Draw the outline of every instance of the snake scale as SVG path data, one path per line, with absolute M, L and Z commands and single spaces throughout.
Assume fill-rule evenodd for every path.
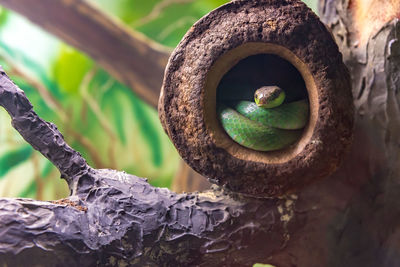
M 241 145 L 254 150 L 261 151 L 270 151 L 279 150 L 289 146 L 298 140 L 302 133 L 304 128 L 308 121 L 309 111 L 308 101 L 306 99 L 285 103 L 284 102 L 286 96 L 284 91 L 279 86 L 263 86 L 255 91 L 254 98 L 254 102 L 242 100 L 238 101 L 226 101 L 218 105 L 218 115 L 223 128 L 232 139 Z

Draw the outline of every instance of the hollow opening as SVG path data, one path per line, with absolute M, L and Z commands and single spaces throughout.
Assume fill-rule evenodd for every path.
M 222 78 L 217 88 L 217 115 L 224 130 L 234 141 L 248 148 L 260 151 L 273 151 L 288 148 L 299 140 L 308 121 L 309 115 L 308 95 L 305 82 L 300 73 L 290 62 L 274 54 L 256 54 L 241 60 L 228 71 Z M 255 93 L 257 89 L 264 87 L 263 93 L 259 93 L 262 97 L 267 94 L 276 93 L 270 98 L 278 98 L 276 85 L 284 91 L 284 101 L 275 108 L 267 108 L 257 107 L 255 100 Z
M 298 155 L 310 141 L 317 121 L 319 104 L 317 87 L 307 65 L 303 62 L 293 53 L 285 47 L 276 44 L 255 42 L 244 44 L 229 51 L 219 58 L 215 62 L 208 72 L 204 87 L 204 118 L 207 129 L 216 146 L 222 148 L 235 157 L 246 160 L 270 164 L 287 162 Z M 230 107 L 230 100 L 226 100 L 226 95 L 232 95 L 239 91 L 243 100 L 254 101 L 254 91 L 261 87 L 277 85 L 286 92 L 286 98 L 283 104 L 303 99 L 307 102 L 309 109 L 306 126 L 300 130 L 300 134 L 292 144 L 272 151 L 258 151 L 242 145 L 232 139 L 225 130 L 220 120 L 219 109 L 221 103 Z

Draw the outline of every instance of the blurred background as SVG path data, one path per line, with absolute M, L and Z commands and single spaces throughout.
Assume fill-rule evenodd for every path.
M 0 63 L 9 75 L 26 94 L 34 106 L 35 111 L 44 119 L 56 124 L 68 143 L 82 154 L 92 167 L 122 170 L 135 175 L 148 178 L 150 183 L 156 186 L 171 188 L 174 177 L 179 177 L 181 170 L 179 156 L 161 127 L 156 110 L 144 102 L 129 88 L 118 81 L 88 56 L 45 31 L 17 13 L 0 7 Z M 179 42 L 188 29 L 202 16 L 228 1 L 220 0 L 87 0 L 108 15 L 172 50 Z M 0 197 L 26 197 L 44 200 L 59 199 L 68 196 L 68 188 L 58 172 L 47 159 L 30 147 L 11 126 L 8 114 L 0 107 Z M 306 3 L 316 12 L 317 0 L 309 0 Z

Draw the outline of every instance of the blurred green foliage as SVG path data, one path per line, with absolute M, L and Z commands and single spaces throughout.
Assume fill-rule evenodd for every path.
M 157 186 L 166 187 L 170 186 L 178 166 L 179 156 L 161 128 L 156 111 L 143 102 L 128 88 L 117 81 L 87 56 L 40 29 L 22 17 L 8 10 L 0 9 L 0 63 L 33 103 L 36 112 L 44 119 L 55 123 L 73 148 L 81 152 L 93 167 L 123 170 L 142 177 L 148 177 L 151 183 Z M 58 171 L 41 155 L 30 147 L 10 125 L 10 118 L 4 110 L 0 108 L 0 196 L 12 197 L 16 196 L 50 200 L 65 197 L 69 193 L 66 185 L 59 177 Z M 127 25 L 166 46 L 175 47 L 191 25 L 208 12 L 229 1 L 220 0 L 89 0 L 111 15 L 121 20 Z M 305 1 L 315 9 L 316 1 Z

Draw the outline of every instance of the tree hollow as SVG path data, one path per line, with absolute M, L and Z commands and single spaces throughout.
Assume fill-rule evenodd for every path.
M 247 43 L 229 51 L 218 59 L 207 74 L 204 90 L 204 113 L 205 123 L 211 136 L 214 138 L 214 143 L 239 159 L 248 160 L 269 164 L 274 163 L 283 163 L 292 159 L 303 150 L 311 138 L 316 124 L 318 112 L 318 92 L 313 78 L 306 65 L 292 53 L 287 49 L 281 46 L 271 43 L 253 42 L 255 43 Z M 300 138 L 296 143 L 286 148 L 277 151 L 265 152 L 256 151 L 242 146 L 234 141 L 228 136 L 218 120 L 216 110 L 219 84 L 223 82 L 227 83 L 240 82 L 239 79 L 250 79 L 244 83 L 250 83 L 262 85 L 269 85 L 284 84 L 287 86 L 281 87 L 287 90 L 296 90 L 300 92 L 290 92 L 289 96 L 295 94 L 308 98 L 310 105 L 310 116 L 309 121 Z M 266 64 L 266 67 L 272 69 L 278 66 L 278 70 L 274 72 L 272 78 L 255 70 L 260 63 Z M 237 66 L 240 68 L 232 73 L 230 71 Z M 256 77 L 248 77 L 255 73 Z M 251 62 L 242 62 L 247 59 Z M 245 69 L 246 73 L 241 72 Z M 295 76 L 293 79 L 289 76 Z M 256 81 L 248 81 L 256 79 Z M 302 92 L 306 89 L 307 92 Z
M 171 55 L 166 70 L 159 103 L 159 114 L 163 127 L 182 157 L 191 167 L 214 183 L 224 186 L 230 190 L 258 197 L 272 197 L 295 191 L 307 184 L 332 173 L 337 167 L 351 142 L 353 134 L 353 105 L 349 75 L 337 46 L 330 33 L 313 12 L 302 1 L 264 0 L 262 1 L 233 1 L 213 11 L 204 17 L 192 27 Z M 311 111 L 308 124 L 298 142 L 292 146 L 275 152 L 260 152 L 246 148 L 234 142 L 224 131 L 218 120 L 216 112 L 218 85 L 231 75 L 229 72 L 252 57 L 268 57 L 280 64 L 278 59 L 288 64 L 293 71 L 279 73 L 288 81 L 298 79 L 303 80 Z M 255 72 L 252 78 L 261 85 L 265 80 Z M 272 70 L 278 66 L 271 64 L 268 68 Z

